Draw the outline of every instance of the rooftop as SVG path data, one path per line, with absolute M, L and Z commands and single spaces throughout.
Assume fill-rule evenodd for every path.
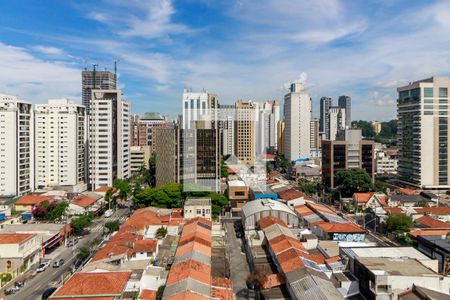
M 422 259 L 426 260 L 430 259 L 428 257 L 416 249 L 412 247 L 350 247 L 348 248 L 344 248 L 345 253 L 352 257 L 358 257 L 391 258 L 398 258 L 405 257 L 422 260 Z
M 36 205 L 42 202 L 47 201 L 51 201 L 53 200 L 53 196 L 49 196 L 39 195 L 34 194 L 32 195 L 28 195 L 20 197 L 20 199 L 14 203 L 17 205 Z
M 359 203 L 366 203 L 372 198 L 373 194 L 374 193 L 369 192 L 367 193 L 354 193 L 353 196 L 356 202 Z
M 19 244 L 29 239 L 35 235 L 32 234 L 27 234 L 7 233 L 0 233 L 0 244 Z
M 357 225 L 352 223 L 339 223 L 323 222 L 321 223 L 316 223 L 316 227 L 317 226 L 327 233 L 350 233 L 348 232 L 355 233 L 365 233 L 366 231 Z
M 85 195 L 80 195 L 80 196 L 73 200 L 72 199 L 72 203 L 79 206 L 84 208 L 88 207 L 96 202 L 96 199 L 90 197 Z
M 374 274 L 380 276 L 433 276 L 431 275 L 440 276 L 431 270 L 415 259 L 407 258 L 393 258 L 371 257 L 362 257 L 357 260 L 362 264 Z
M 233 187 L 245 187 L 246 185 L 244 181 L 238 180 L 231 180 L 233 181 L 228 181 L 228 186 Z
M 433 218 L 429 216 L 423 216 L 415 220 L 416 224 L 417 224 L 424 227 L 431 228 L 439 229 L 450 228 L 450 223 L 441 221 Z
M 103 296 L 107 295 L 110 296 L 120 296 L 122 293 L 131 275 L 131 272 L 99 272 L 87 273 L 79 272 L 81 273 L 76 273 L 60 288 L 52 295 L 52 299 L 82 297 L 92 297 L 96 295 Z
M 185 201 L 184 206 L 210 206 L 211 204 L 211 198 L 189 198 Z

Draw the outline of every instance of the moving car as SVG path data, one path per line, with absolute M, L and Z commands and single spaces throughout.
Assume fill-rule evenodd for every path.
M 63 265 L 65 261 L 63 260 L 65 259 L 60 259 L 55 261 L 54 260 L 53 267 L 54 268 L 58 268 Z
M 38 266 L 37 271 L 38 273 L 43 272 L 49 267 L 49 263 L 47 262 L 43 262 L 45 263 L 42 263 Z
M 107 218 L 111 217 L 114 213 L 115 212 L 111 209 L 109 209 L 105 211 L 104 216 Z

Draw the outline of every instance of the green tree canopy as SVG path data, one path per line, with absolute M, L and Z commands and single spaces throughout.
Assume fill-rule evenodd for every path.
M 148 188 L 140 190 L 135 196 L 133 201 L 137 205 L 141 207 L 151 206 L 169 208 L 174 208 L 181 207 L 181 195 L 182 197 L 181 189 L 181 185 L 174 183 L 169 183 L 160 188 Z
M 365 170 L 361 169 L 344 169 L 346 170 L 341 170 L 336 173 L 335 178 L 335 185 L 341 193 L 343 197 L 350 197 L 356 192 L 367 192 L 372 190 L 372 182 L 370 177 Z
M 163 238 L 167 235 L 168 231 L 165 227 L 162 226 L 160 227 L 156 230 L 156 232 L 155 236 L 158 238 Z
M 413 221 L 411 217 L 406 215 L 402 213 L 394 213 L 390 215 L 385 219 L 386 227 L 387 231 L 392 232 L 397 232 L 401 233 L 410 231 L 410 227 L 413 225 Z
M 318 184 L 317 182 L 309 181 L 308 180 L 304 178 L 300 178 L 298 182 L 299 188 L 300 191 L 310 196 L 317 192 Z
M 93 219 L 91 215 L 83 215 L 72 219 L 71 223 L 71 227 L 72 227 L 75 233 L 81 233 L 85 228 L 89 227 L 92 223 L 92 219 Z
M 115 179 L 113 183 L 113 186 L 119 190 L 119 194 L 121 198 L 126 200 L 127 198 L 128 193 L 131 191 L 131 188 L 128 182 L 124 180 L 120 179 Z
M 65 214 L 69 205 L 69 203 L 65 201 L 63 201 L 59 203 L 50 211 L 49 216 L 49 218 L 52 220 L 61 220 L 62 218 Z
M 105 226 L 109 231 L 109 232 L 113 232 L 118 231 L 120 226 L 120 222 L 117 220 L 113 221 L 111 221 L 106 223 Z
M 214 192 L 210 192 L 209 197 L 211 198 L 212 214 L 214 218 L 218 216 L 222 211 L 223 207 L 227 206 L 229 202 L 227 198 L 221 194 Z

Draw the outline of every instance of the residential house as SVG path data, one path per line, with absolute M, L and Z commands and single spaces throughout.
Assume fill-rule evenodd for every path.
M 198 198 L 200 199 L 187 198 L 184 204 L 184 218 L 187 219 L 192 219 L 198 217 L 202 217 L 211 220 L 212 216 L 211 198 Z
M 249 199 L 249 187 L 243 182 L 245 181 L 237 180 L 228 181 L 227 195 L 230 202 L 231 209 L 235 209 L 240 210 Z
M 366 231 L 357 225 L 353 223 L 339 223 L 325 222 L 321 222 L 313 225 L 311 230 L 315 234 L 320 238 L 326 240 L 342 241 L 355 242 L 360 242 L 365 241 Z
M 82 215 L 90 213 L 95 213 L 100 208 L 97 204 L 97 199 L 81 194 L 69 203 L 68 212 L 69 215 Z
M 28 195 L 22 196 L 14 203 L 14 207 L 16 211 L 21 212 L 26 212 L 31 213 L 34 207 L 45 201 L 49 202 L 53 201 L 53 197 L 52 196 L 48 196 L 32 194 L 33 195 Z
M 379 193 L 368 192 L 364 193 L 354 193 L 352 198 L 353 200 L 353 204 L 364 209 L 371 208 L 375 212 L 376 208 L 389 206 L 388 205 L 388 196 L 383 193 Z
M 8 273 L 15 277 L 27 270 L 35 263 L 39 262 L 41 246 L 40 243 L 35 234 L 16 233 L 0 233 L 0 273 Z

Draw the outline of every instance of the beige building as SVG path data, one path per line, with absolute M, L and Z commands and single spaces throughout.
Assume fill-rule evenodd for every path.
M 285 124 L 284 120 L 280 120 L 277 125 L 278 127 L 277 135 L 278 143 L 278 153 L 284 153 L 284 136 Z
M 40 242 L 35 234 L 17 233 L 0 233 L 0 273 L 9 273 L 14 277 L 15 277 L 27 270 L 34 264 L 39 261 L 41 246 Z
M 212 216 L 211 207 L 211 199 L 209 198 L 203 198 L 195 199 L 189 198 L 185 201 L 184 206 L 184 218 L 187 219 L 192 219 L 198 217 L 202 217 L 211 220 Z
M 234 180 L 232 181 L 228 181 L 228 185 L 227 194 L 232 209 L 241 209 L 249 199 L 249 187 L 243 182 L 245 181 L 238 180 Z
M 137 172 L 143 167 L 147 169 L 148 169 L 149 165 L 149 161 L 151 156 L 151 146 L 131 146 L 130 149 L 130 169 L 131 173 Z
M 160 187 L 167 183 L 180 183 L 180 161 L 182 161 L 179 151 L 179 132 L 178 128 L 158 128 L 155 132 L 155 137 L 158 141 L 156 148 L 156 186 Z
M 381 131 L 381 126 L 382 128 L 381 122 L 377 121 L 372 121 L 371 126 L 372 124 L 372 128 L 375 133 L 375 134 L 379 134 Z
M 235 104 L 236 113 L 235 134 L 235 154 L 238 159 L 243 163 L 249 165 L 253 165 L 255 161 L 256 155 L 256 114 L 256 104 L 250 101 L 246 101 L 238 100 Z
M 448 105 L 449 99 L 450 77 L 433 77 L 411 83 L 409 85 L 398 88 L 397 114 L 398 118 L 398 146 L 399 150 L 398 175 L 403 182 L 416 187 L 428 189 L 450 189 L 450 166 L 449 162 L 450 151 L 448 133 L 450 120 L 449 115 L 450 110 Z
M 313 118 L 310 123 L 311 124 L 310 135 L 311 151 L 320 149 L 319 129 L 319 119 L 317 118 Z

